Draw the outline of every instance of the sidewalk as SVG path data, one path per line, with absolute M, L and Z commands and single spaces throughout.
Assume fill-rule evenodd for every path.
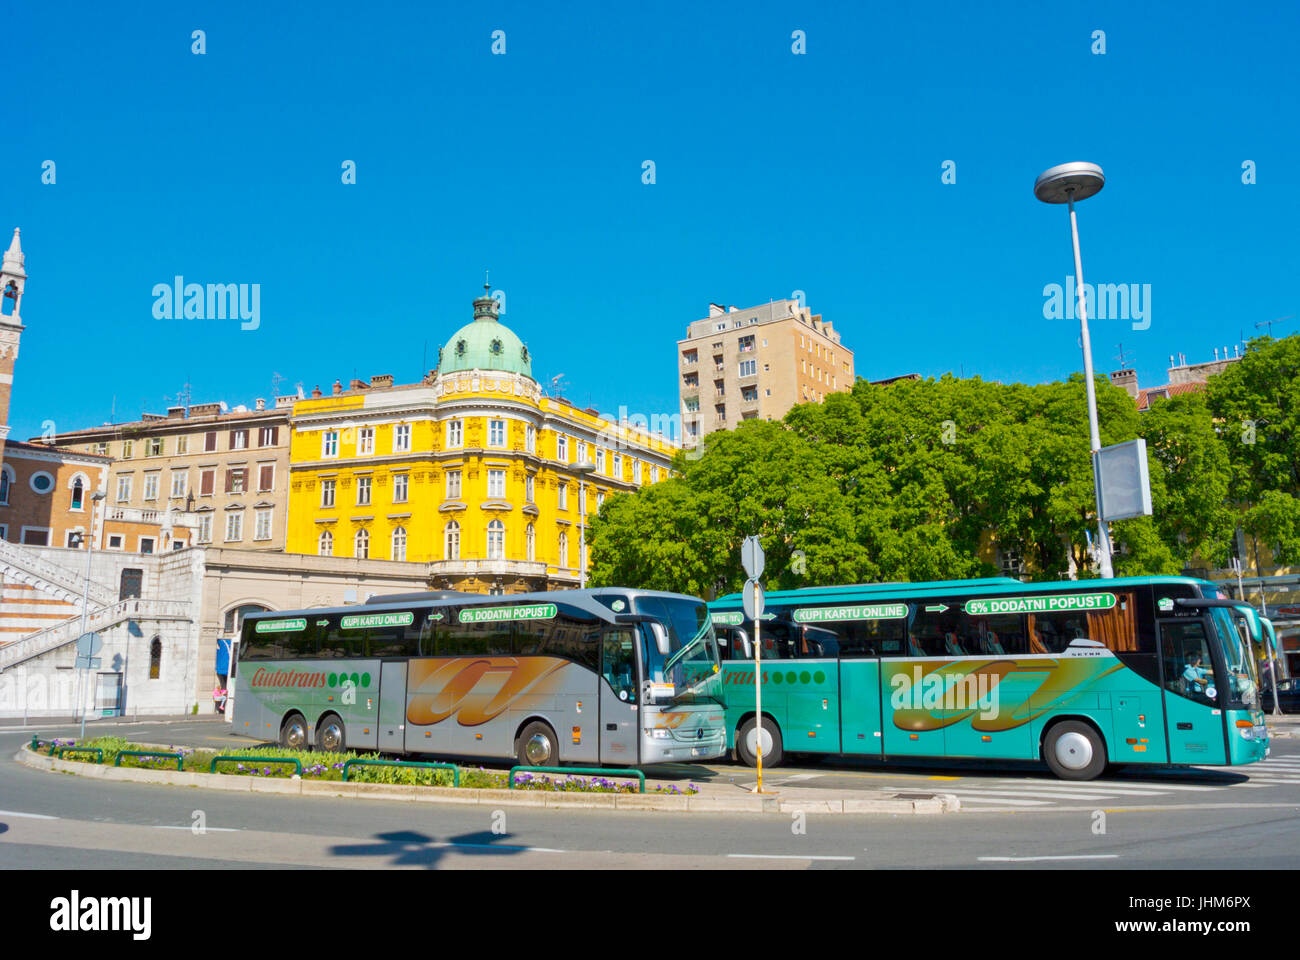
M 102 728 L 108 726 L 145 724 L 150 723 L 170 723 L 182 721 L 197 721 L 218 719 L 214 714 L 187 715 L 154 715 L 119 717 L 86 717 L 86 725 L 88 733 L 93 728 Z M 80 726 L 81 720 L 79 716 L 61 716 L 21 717 L 0 717 L 0 732 L 9 732 L 29 730 L 38 731 L 48 728 Z

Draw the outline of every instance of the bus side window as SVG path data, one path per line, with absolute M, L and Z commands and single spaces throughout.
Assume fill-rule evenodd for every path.
M 1213 666 L 1203 621 L 1190 619 L 1182 622 L 1165 621 L 1161 623 L 1163 664 L 1166 687 L 1175 694 L 1205 704 L 1212 704 L 1216 701 L 1208 695 L 1214 688 Z
M 631 631 L 624 629 L 604 632 L 602 646 L 602 676 L 621 701 L 632 703 L 636 703 L 636 684 L 635 641 Z

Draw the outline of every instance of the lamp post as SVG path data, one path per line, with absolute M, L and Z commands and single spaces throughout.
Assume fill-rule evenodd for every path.
M 91 574 L 91 565 L 93 548 L 95 505 L 106 498 L 103 491 L 98 490 L 91 495 L 91 504 L 89 530 L 80 538 L 86 543 L 87 558 L 86 573 L 83 594 L 81 636 L 85 636 L 88 619 L 88 597 Z M 84 740 L 85 730 L 85 713 L 84 694 L 78 684 L 78 698 L 81 717 L 81 728 L 80 739 Z
M 1108 526 L 1101 513 L 1100 480 L 1098 469 L 1097 455 L 1101 448 L 1095 390 L 1094 373 L 1087 316 L 1075 203 L 1093 196 L 1101 190 L 1105 182 L 1104 173 L 1098 165 L 1085 162 L 1073 162 L 1052 167 L 1038 176 L 1034 188 L 1035 196 L 1044 203 L 1068 205 L 1075 270 L 1077 308 L 1080 326 L 1094 474 L 1094 494 L 1098 516 L 1097 560 L 1102 578 L 1113 578 L 1111 545 Z
M 595 471 L 595 465 L 587 462 L 574 466 L 574 472 L 578 475 L 580 482 L 580 493 L 579 497 L 580 515 L 580 537 L 579 541 L 580 563 L 580 589 L 585 589 L 586 573 L 585 528 L 586 507 L 585 490 L 585 481 L 587 476 Z

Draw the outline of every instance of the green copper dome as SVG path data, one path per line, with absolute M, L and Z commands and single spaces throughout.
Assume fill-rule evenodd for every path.
M 485 284 L 485 294 L 473 302 L 474 320 L 454 333 L 439 353 L 439 373 L 451 373 L 476 369 L 515 373 L 532 378 L 530 353 L 518 336 L 498 320 L 498 302 L 488 294 L 488 288 Z

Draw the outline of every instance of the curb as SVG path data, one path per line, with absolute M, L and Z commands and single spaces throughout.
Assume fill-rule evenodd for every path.
M 456 788 L 329 781 L 262 779 L 246 776 L 108 766 L 59 759 L 30 751 L 24 744 L 13 759 L 30 768 L 109 781 L 172 785 L 266 794 L 437 803 L 486 804 L 496 807 L 505 806 L 712 813 L 815 814 L 883 814 L 930 815 L 959 812 L 961 803 L 953 794 L 937 794 L 929 798 L 819 799 L 798 800 L 769 797 L 678 796 L 645 794 L 586 794 L 500 789 Z

